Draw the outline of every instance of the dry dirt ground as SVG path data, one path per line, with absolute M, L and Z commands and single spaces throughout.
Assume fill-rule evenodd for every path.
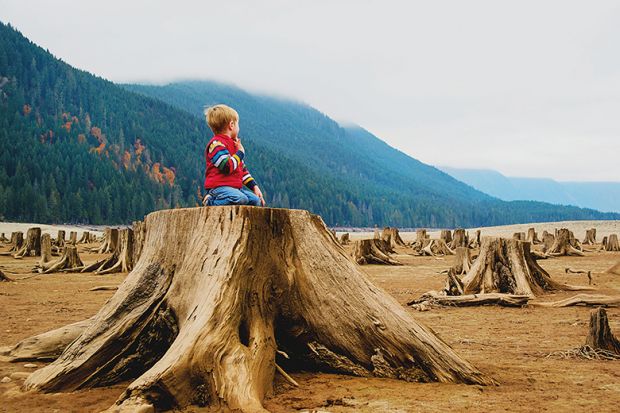
M 462 356 L 499 382 L 498 386 L 487 387 L 451 384 L 430 384 L 408 383 L 395 380 L 362 378 L 307 372 L 291 372 L 301 387 L 294 388 L 277 376 L 276 394 L 265 401 L 266 408 L 275 413 L 300 411 L 357 412 L 425 412 L 464 411 L 480 412 L 499 411 L 537 412 L 544 411 L 620 412 L 620 361 L 601 361 L 566 358 L 556 355 L 548 357 L 549 353 L 571 350 L 583 344 L 587 333 L 590 308 L 574 307 L 552 309 L 531 306 L 519 309 L 495 307 L 445 308 L 422 312 L 409 309 L 415 318 L 430 327 Z M 93 316 L 114 291 L 90 292 L 90 288 L 103 285 L 116 285 L 123 281 L 125 274 L 99 276 L 91 274 L 59 274 L 30 276 L 36 257 L 19 260 L 0 255 L 0 268 L 17 282 L 0 284 L 0 347 L 14 344 L 20 339 Z M 111 406 L 127 384 L 63 394 L 24 393 L 19 390 L 25 375 L 34 370 L 25 367 L 25 363 L 9 363 L 0 359 L 0 377 L 15 377 L 8 383 L 0 383 L 0 412 L 98 412 Z M 429 290 L 442 288 L 445 277 L 438 272 L 451 266 L 451 258 L 417 257 L 408 254 L 409 250 L 401 248 L 394 257 L 405 264 L 399 267 L 371 266 L 362 267 L 372 281 L 386 290 L 402 304 Z M 603 274 L 605 270 L 620 260 L 620 253 L 588 252 L 585 257 L 568 257 L 539 261 L 554 279 L 576 285 L 587 285 L 585 275 L 565 275 L 564 268 L 569 267 L 593 271 L 595 293 L 620 296 L 620 275 Z M 611 328 L 620 338 L 620 308 L 610 308 L 608 312 Z M 550 301 L 569 297 L 576 292 L 545 295 L 541 300 Z M 85 253 L 82 245 L 82 260 L 87 263 L 98 259 L 97 255 Z M 512 228 L 495 228 L 498 234 L 514 232 Z M 205 412 L 213 410 L 191 407 L 185 412 Z M 484 229 L 482 235 L 494 235 L 494 229 Z M 575 235 L 582 238 L 581 227 L 574 227 Z M 610 224 L 598 222 L 587 226 L 602 227 Z M 571 227 L 570 222 L 555 226 Z M 413 235 L 403 234 L 405 239 L 412 239 Z M 38 368 L 45 364 L 36 362 Z

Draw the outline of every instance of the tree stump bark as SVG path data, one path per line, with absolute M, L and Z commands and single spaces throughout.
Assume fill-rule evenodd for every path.
M 13 256 L 15 258 L 22 258 L 28 256 L 41 256 L 41 228 L 38 227 L 28 228 L 26 239 L 23 245 L 20 250 L 16 252 Z
M 345 233 L 341 235 L 340 240 L 341 245 L 349 245 L 351 241 L 350 240 L 350 235 L 349 233 Z
M 453 268 L 456 274 L 462 275 L 468 272 L 471 268 L 472 262 L 470 250 L 469 248 L 462 247 L 458 247 L 455 251 L 455 258 Z
M 39 271 L 41 273 L 46 274 L 63 271 L 66 272 L 79 272 L 84 266 L 84 265 L 80 258 L 77 250 L 77 246 L 72 244 L 67 244 L 63 251 L 63 255 L 59 259 L 52 263 L 48 264 L 47 269 L 40 268 Z
M 584 253 L 573 246 L 574 242 L 574 237 L 571 232 L 567 229 L 563 228 L 558 231 L 553 244 L 546 253 L 551 256 L 584 256 Z
M 331 236 L 320 218 L 305 211 L 231 206 L 227 207 L 181 209 L 153 212 L 146 217 L 147 235 L 141 259 L 82 335 L 72 342 L 55 362 L 31 374 L 24 384 L 26 390 L 67 391 L 111 384 L 130 379 L 134 380 L 119 399 L 116 408 L 122 410 L 182 408 L 192 404 L 249 412 L 265 412 L 261 401 L 272 392 L 277 348 L 291 357 L 277 362 L 289 370 L 301 365 L 305 368 L 365 376 L 392 377 L 406 380 L 491 384 L 495 383 L 461 358 L 430 330 L 418 324 L 396 300 L 370 283 Z
M 528 231 L 526 239 L 527 243 L 528 241 L 532 245 L 540 244 L 541 242 L 538 238 L 535 228 L 529 228 Z
M 606 311 L 604 308 L 600 307 L 592 311 L 590 320 L 589 331 L 585 344 L 592 348 L 605 350 L 620 355 L 620 342 L 612 333 L 610 328 Z
M 452 232 L 449 230 L 441 230 L 440 235 L 440 239 L 445 240 L 443 241 L 447 244 L 450 244 L 452 241 Z
M 513 239 L 516 240 L 525 242 L 526 240 L 526 234 L 523 232 L 515 232 L 513 235 Z
M 69 244 L 74 245 L 78 244 L 77 243 L 77 232 L 75 231 L 70 231 L 69 242 Z
M 132 226 L 133 232 L 133 247 L 132 262 L 137 263 L 141 255 L 143 248 L 144 242 L 146 235 L 146 227 L 143 221 L 135 221 Z
M 449 245 L 450 249 L 454 250 L 458 247 L 467 247 L 468 245 L 468 240 L 464 229 L 459 228 L 454 230 L 452 242 Z
M 587 228 L 585 237 L 582 243 L 584 245 L 595 245 L 596 243 L 596 230 L 597 229 L 593 228 L 592 229 L 588 229 Z
M 620 245 L 618 241 L 618 235 L 616 234 L 610 234 L 608 238 L 605 248 L 606 251 L 620 251 Z
M 501 293 L 536 296 L 546 291 L 561 290 L 572 290 L 576 288 L 555 282 L 543 268 L 539 266 L 530 253 L 530 244 L 516 240 L 490 237 L 484 237 L 482 243 L 480 254 L 463 280 L 465 294 L 492 293 Z
M 386 241 L 375 239 L 368 239 L 364 240 L 359 240 L 354 242 L 354 250 L 353 255 L 355 262 L 361 265 L 370 264 L 397 265 L 403 265 L 399 262 L 391 258 L 387 249 L 389 246 Z
M 551 234 L 546 231 L 544 231 L 542 238 L 542 243 L 543 245 L 542 250 L 545 254 L 546 253 L 550 250 L 555 242 L 555 235 Z

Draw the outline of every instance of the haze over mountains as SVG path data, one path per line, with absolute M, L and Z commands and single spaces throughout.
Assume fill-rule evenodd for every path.
M 307 209 L 322 216 L 329 225 L 354 226 L 392 225 L 403 227 L 431 226 L 436 227 L 474 226 L 576 219 L 620 219 L 620 214 L 605 214 L 597 211 L 538 202 L 505 202 L 482 193 L 431 166 L 424 164 L 393 148 L 360 127 L 343 127 L 321 112 L 300 103 L 248 93 L 232 86 L 211 82 L 180 82 L 164 86 L 118 85 L 71 67 L 29 41 L 10 26 L 0 24 L 0 216 L 8 220 L 48 222 L 77 222 L 101 224 L 126 223 L 156 209 L 197 205 L 201 197 L 204 172 L 203 148 L 211 135 L 202 116 L 202 107 L 215 103 L 226 103 L 236 108 L 241 115 L 241 132 L 247 152 L 247 163 L 259 183 L 265 189 L 269 206 Z
M 494 170 L 440 167 L 440 169 L 457 179 L 481 191 L 506 201 L 521 200 L 529 200 L 547 202 L 562 205 L 571 205 L 608 212 L 620 212 L 620 182 L 562 182 L 547 178 L 534 178 L 508 177 Z M 617 176 L 620 180 L 620 171 Z

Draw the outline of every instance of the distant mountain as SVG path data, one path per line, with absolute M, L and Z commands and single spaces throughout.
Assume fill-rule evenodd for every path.
M 266 193 L 270 206 L 307 209 L 322 216 L 329 225 L 355 226 L 392 225 L 404 227 L 428 226 L 435 227 L 474 226 L 575 219 L 620 219 L 620 214 L 604 214 L 597 211 L 535 202 L 504 202 L 482 193 L 438 170 L 422 163 L 393 148 L 360 127 L 343 127 L 315 109 L 299 103 L 252 94 L 231 86 L 210 82 L 185 82 L 162 86 L 118 85 L 69 66 L 34 44 L 8 25 L 0 24 L 0 198 L 0 219 L 36 222 L 77 222 L 101 224 L 126 223 L 156 209 L 197 205 L 201 197 L 204 172 L 204 146 L 211 135 L 202 116 L 203 106 L 221 101 L 239 109 L 248 165 Z
M 457 179 L 481 191 L 506 201 L 525 200 L 540 201 L 563 205 L 570 205 L 610 212 L 620 212 L 620 182 L 569 182 L 557 181 L 547 178 L 527 178 L 507 177 L 496 171 L 476 169 L 464 169 L 445 167 L 439 168 Z

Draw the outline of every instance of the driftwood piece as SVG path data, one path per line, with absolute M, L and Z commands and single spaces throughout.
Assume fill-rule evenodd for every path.
M 620 296 L 591 295 L 587 294 L 578 294 L 574 296 L 566 299 L 550 302 L 533 302 L 530 304 L 543 307 L 560 307 L 577 306 L 581 305 L 586 306 L 597 306 L 616 307 L 620 306 Z
M 113 291 L 118 290 L 118 286 L 95 286 L 97 287 L 90 288 L 89 291 Z
M 377 239 L 367 239 L 363 240 L 354 241 L 354 247 L 353 256 L 355 261 L 360 265 L 371 264 L 396 265 L 402 265 L 401 263 L 393 259 L 388 255 L 389 253 L 386 249 L 387 246 L 384 240 Z
M 350 234 L 348 233 L 343 233 L 341 236 L 339 241 L 341 245 L 349 245 L 351 241 L 350 238 Z
M 553 244 L 546 253 L 547 255 L 554 256 L 584 256 L 584 253 L 576 248 L 575 247 L 575 239 L 572 233 L 567 229 L 563 228 L 558 231 Z
M 591 285 L 592 283 L 592 278 L 591 271 L 577 270 L 576 270 L 569 268 L 565 268 L 565 273 L 570 274 L 568 273 L 577 274 L 586 274 L 588 278 L 588 284 Z
M 606 311 L 604 308 L 599 308 L 592 311 L 591 313 L 588 336 L 587 336 L 585 345 L 592 347 L 590 348 L 605 350 L 620 355 L 620 342 L 612 333 L 610 328 Z
M 320 218 L 300 210 L 228 206 L 216 208 L 198 208 L 157 211 L 146 216 L 147 236 L 140 261 L 82 334 L 68 346 L 57 360 L 29 375 L 23 390 L 52 392 L 82 389 L 127 381 L 131 383 L 117 402 L 115 409 L 130 411 L 180 409 L 193 404 L 208 405 L 219 410 L 238 410 L 242 412 L 263 412 L 263 399 L 273 388 L 277 348 L 291 356 L 277 361 L 287 372 L 300 368 L 415 381 L 455 382 L 487 385 L 496 383 L 461 358 L 429 329 L 422 326 L 391 296 L 373 285 L 335 242 Z
M 40 273 L 47 274 L 57 272 L 79 272 L 84 266 L 83 262 L 82 262 L 78 253 L 76 245 L 70 244 L 66 244 L 62 255 L 59 259 L 54 262 L 50 263 L 47 269 L 40 268 L 39 271 Z
M 605 250 L 608 251 L 620 251 L 620 245 L 618 239 L 618 235 L 616 234 L 610 234 L 608 238 L 607 242 L 605 245 Z
M 15 258 L 21 258 L 29 256 L 41 256 L 41 227 L 34 227 L 28 229 L 26 237 L 22 247 L 12 256 Z
M 66 347 L 82 334 L 87 327 L 93 323 L 92 318 L 61 327 L 55 330 L 50 331 L 31 337 L 25 339 L 0 354 L 9 358 L 11 362 L 42 360 L 55 360 L 60 356 Z
M 453 250 L 457 248 L 458 247 L 467 247 L 469 243 L 468 242 L 467 236 L 465 230 L 461 228 L 457 228 L 459 229 L 455 229 L 452 237 L 452 241 L 448 244 L 449 248 Z
M 596 243 L 596 228 L 586 229 L 586 234 L 582 244 L 587 245 L 595 245 Z
M 550 276 L 536 261 L 531 255 L 529 243 L 516 240 L 490 237 L 484 237 L 479 256 L 463 279 L 465 285 L 464 294 L 491 293 L 502 293 L 533 296 L 541 294 L 546 291 L 563 290 L 588 289 L 588 287 L 576 287 L 564 285 L 553 281 Z
M 522 307 L 526 305 L 531 297 L 526 295 L 518 295 L 498 293 L 475 294 L 459 295 L 455 296 L 445 295 L 435 292 L 430 292 L 425 294 L 421 297 L 408 303 L 409 306 L 421 305 L 428 304 L 426 305 L 457 306 L 461 307 L 468 306 L 495 305 L 510 307 Z

